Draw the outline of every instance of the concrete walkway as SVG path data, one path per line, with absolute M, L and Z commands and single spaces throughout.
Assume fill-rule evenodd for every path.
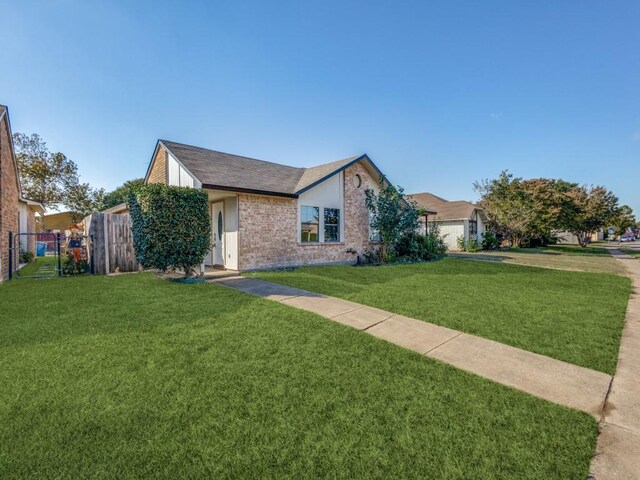
M 640 478 L 640 293 L 640 260 L 615 249 L 611 249 L 610 253 L 625 265 L 633 280 L 633 291 L 628 306 L 625 326 L 622 337 L 617 368 L 601 419 L 600 432 L 595 456 L 591 468 L 591 478 L 598 480 L 623 480 Z
M 315 313 L 337 322 L 366 332 L 379 338 L 471 372 L 494 381 L 551 401 L 587 412 L 599 419 L 611 381 L 610 375 L 502 344 L 497 342 L 389 312 L 340 299 L 326 296 L 253 278 L 233 277 L 214 281 L 240 291 L 276 301 L 280 303 Z

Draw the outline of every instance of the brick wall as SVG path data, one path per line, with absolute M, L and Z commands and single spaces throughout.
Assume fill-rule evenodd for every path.
M 167 184 L 167 156 L 166 152 L 163 147 L 160 147 L 154 159 L 152 168 L 149 174 L 148 183 L 160 183 Z
M 355 263 L 358 254 L 373 246 L 369 241 L 368 210 L 365 204 L 365 190 L 376 183 L 362 165 L 358 163 L 348 168 L 344 176 L 344 240 L 337 244 L 302 244 L 298 242 L 298 204 L 296 199 L 241 194 L 238 199 L 239 209 L 238 244 L 240 270 L 248 270 L 303 265 L 331 263 Z M 358 188 L 354 185 L 353 178 L 356 174 L 360 175 L 363 184 Z M 353 249 L 357 254 L 347 252 Z
M 18 228 L 18 203 L 19 193 L 16 176 L 14 160 L 12 154 L 10 133 L 7 127 L 7 123 L 4 120 L 0 122 L 0 280 L 4 280 L 8 278 L 9 270 L 9 254 L 8 250 L 9 246 L 8 236 L 9 230 L 17 234 Z

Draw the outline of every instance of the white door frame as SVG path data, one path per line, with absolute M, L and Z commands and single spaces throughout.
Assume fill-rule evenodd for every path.
M 225 256 L 224 252 L 225 248 L 224 211 L 224 201 L 220 201 L 212 203 L 212 235 L 214 236 L 213 241 L 215 245 L 212 249 L 212 265 L 225 266 Z M 218 231 L 218 217 L 220 216 L 222 220 L 222 227 L 221 231 Z

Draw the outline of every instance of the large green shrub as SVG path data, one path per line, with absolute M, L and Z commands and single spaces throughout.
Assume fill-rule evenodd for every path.
M 440 231 L 438 225 L 434 223 L 429 225 L 428 232 L 425 234 L 414 232 L 408 233 L 402 237 L 398 243 L 396 261 L 430 261 L 440 259 L 446 255 L 447 247 L 443 237 L 440 235 Z
M 460 251 L 469 252 L 478 252 L 482 250 L 482 243 L 478 242 L 476 238 L 472 238 L 467 241 L 462 235 L 457 238 L 457 246 Z
M 497 236 L 494 232 L 490 231 L 485 231 L 482 236 L 482 243 L 481 245 L 483 250 L 495 250 L 499 248 L 501 244 L 501 238 Z
M 211 247 L 211 222 L 208 209 L 208 197 L 206 192 L 194 188 L 168 186 L 161 184 L 151 184 L 137 187 L 129 196 L 129 205 L 132 222 L 133 240 L 137 260 L 144 268 L 157 268 L 163 271 L 170 269 L 183 270 L 186 276 L 191 276 L 195 268 L 203 262 Z

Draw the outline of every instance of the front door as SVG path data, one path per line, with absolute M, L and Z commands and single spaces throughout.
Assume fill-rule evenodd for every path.
M 213 264 L 224 266 L 224 206 L 223 202 L 213 203 L 212 214 L 212 227 L 214 247 L 213 250 Z

